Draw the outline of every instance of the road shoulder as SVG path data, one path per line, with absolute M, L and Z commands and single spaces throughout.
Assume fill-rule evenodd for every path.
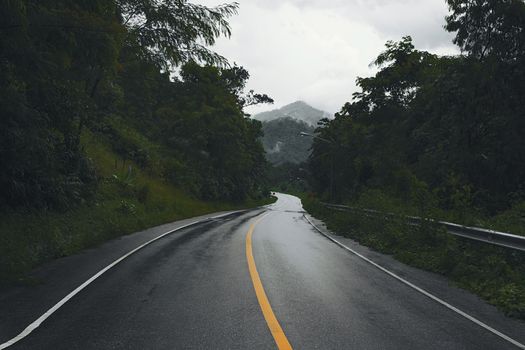
M 386 269 L 432 294 L 503 333 L 520 342 L 525 344 L 525 322 L 515 319 L 506 316 L 494 306 L 487 303 L 477 296 L 467 291 L 456 286 L 445 277 L 437 274 L 409 266 L 396 260 L 392 256 L 380 253 L 360 244 L 354 240 L 335 234 L 327 228 L 324 223 L 308 214 L 305 214 L 311 222 L 325 234 L 343 244 Z

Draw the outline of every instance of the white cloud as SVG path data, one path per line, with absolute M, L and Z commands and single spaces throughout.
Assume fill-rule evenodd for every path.
M 386 40 L 399 40 L 402 36 L 411 35 L 417 48 L 440 54 L 451 54 L 457 52 L 451 43 L 452 35 L 444 31 L 443 26 L 447 10 L 444 0 L 258 0 L 240 1 L 239 15 L 232 17 L 230 21 L 233 30 L 231 39 L 219 39 L 214 49 L 231 61 L 243 66 L 250 72 L 251 76 L 248 87 L 262 93 L 267 93 L 275 99 L 275 108 L 301 99 L 316 107 L 331 112 L 337 112 L 343 104 L 351 99 L 352 93 L 356 91 L 355 80 L 358 76 L 370 76 L 375 70 L 368 65 L 383 50 Z M 208 6 L 220 4 L 221 0 L 193 0 Z M 251 113 L 269 109 L 268 105 L 252 108 Z

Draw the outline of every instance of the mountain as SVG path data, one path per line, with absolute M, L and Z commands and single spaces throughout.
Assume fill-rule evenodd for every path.
M 298 164 L 306 161 L 310 153 L 310 148 L 312 144 L 312 137 L 300 136 L 300 132 L 314 133 L 315 128 L 302 121 L 288 117 L 284 117 L 261 123 L 263 127 L 264 136 L 262 140 L 264 148 L 266 152 L 266 157 L 269 162 L 275 165 L 286 163 L 293 163 Z
M 264 112 L 254 115 L 253 118 L 262 122 L 267 122 L 281 118 L 288 117 L 293 119 L 302 121 L 311 126 L 315 127 L 320 119 L 325 118 L 332 118 L 331 114 L 317 109 L 310 106 L 302 101 L 297 101 L 279 109 L 271 110 L 273 111 Z
M 312 144 L 312 138 L 307 136 L 300 136 L 301 132 L 313 134 L 320 119 L 330 117 L 328 113 L 316 109 L 301 101 L 298 101 L 293 103 L 272 111 L 257 114 L 253 118 L 262 122 L 262 127 L 264 134 L 262 140 L 266 155 L 267 160 L 271 163 L 275 165 L 290 163 L 298 164 L 306 161 L 310 153 L 310 148 Z

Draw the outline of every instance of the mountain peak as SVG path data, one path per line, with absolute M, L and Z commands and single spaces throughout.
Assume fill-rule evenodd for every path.
M 299 100 L 294 102 L 293 102 L 287 105 L 282 107 L 282 108 L 291 107 L 311 107 L 305 101 Z
M 304 122 L 311 126 L 317 126 L 317 122 L 323 118 L 329 118 L 332 116 L 328 113 L 312 107 L 303 101 L 297 101 L 284 106 L 282 108 L 260 113 L 253 116 L 253 118 L 262 122 L 266 122 L 277 119 L 289 117 L 293 119 L 299 120 Z

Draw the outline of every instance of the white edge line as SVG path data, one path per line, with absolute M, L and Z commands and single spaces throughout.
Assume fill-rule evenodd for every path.
M 133 254 L 150 244 L 170 234 L 188 227 L 214 219 L 220 218 L 232 215 L 247 210 L 239 210 L 230 212 L 206 218 L 189 223 L 164 233 L 144 243 L 111 263 L 83 283 L 67 295 L 37 319 L 26 327 L 23 331 L 13 338 L 4 343 L 0 344 L 0 350 L 4 349 L 11 346 L 26 337 L 42 324 L 49 317 L 77 294 L 99 277 L 119 263 Z
M 422 294 L 460 315 L 512 344 L 521 349 L 525 349 L 525 345 L 515 340 L 493 328 L 472 316 L 455 307 L 450 304 L 408 281 L 399 276 L 376 263 L 359 253 L 338 241 L 322 231 L 305 215 L 304 216 L 306 219 L 318 232 L 344 249 L 352 253 L 382 271 Z

